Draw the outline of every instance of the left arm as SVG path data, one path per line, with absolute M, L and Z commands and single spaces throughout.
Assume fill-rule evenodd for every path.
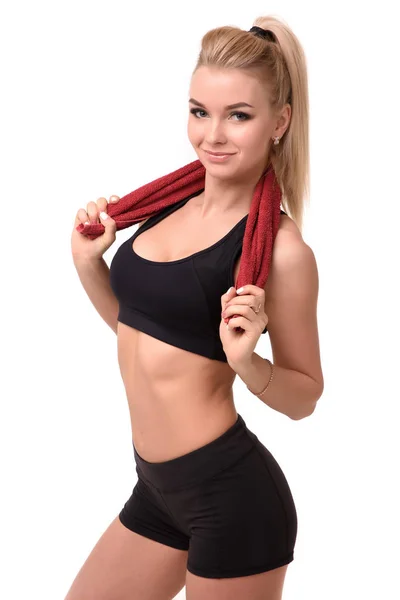
M 268 388 L 260 399 L 272 408 L 285 414 L 295 420 L 311 415 L 324 390 L 324 383 L 320 357 L 317 321 L 317 304 L 319 283 L 316 261 L 312 250 L 303 240 L 296 226 L 292 222 L 280 229 L 276 237 L 269 275 L 265 288 L 265 312 L 268 318 L 268 326 L 274 365 L 274 376 Z M 249 363 L 235 367 L 231 366 L 250 389 L 257 393 L 261 392 L 269 381 L 271 365 L 254 351 Z
M 323 386 L 304 373 L 281 367 L 274 362 L 274 376 L 267 390 L 259 399 L 271 408 L 284 414 L 296 421 L 310 415 L 314 411 L 317 401 L 322 396 Z M 254 352 L 251 363 L 246 367 L 236 371 L 245 384 L 253 391 L 259 393 L 264 389 L 269 380 L 271 370 L 269 364 L 261 356 Z

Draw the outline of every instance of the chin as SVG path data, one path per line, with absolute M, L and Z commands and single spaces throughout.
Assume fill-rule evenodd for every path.
M 211 167 L 206 167 L 206 171 L 214 180 L 225 181 L 237 181 L 239 182 L 243 179 L 243 175 L 235 169 L 223 169 L 221 166 L 217 165 L 216 166 L 212 165 Z

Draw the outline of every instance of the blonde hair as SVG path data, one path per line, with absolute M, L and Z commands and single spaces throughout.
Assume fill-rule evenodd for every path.
M 275 16 L 263 16 L 256 19 L 252 25 L 271 30 L 275 35 L 279 43 L 268 41 L 238 27 L 228 26 L 218 27 L 208 31 L 201 40 L 201 49 L 193 73 L 201 66 L 214 66 L 224 69 L 243 69 L 255 75 L 267 88 L 271 109 L 277 114 L 288 102 L 291 106 L 291 115 L 289 124 L 278 145 L 270 144 L 269 158 L 273 165 L 282 193 L 282 206 L 302 231 L 305 202 L 309 202 L 309 108 L 307 68 L 305 55 L 299 40 L 285 22 Z

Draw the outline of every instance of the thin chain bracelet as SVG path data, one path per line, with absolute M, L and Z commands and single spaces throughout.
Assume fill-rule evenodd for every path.
M 274 372 L 274 367 L 272 363 L 269 359 L 265 358 L 263 359 L 269 363 L 271 368 L 271 372 L 269 380 L 265 388 L 259 393 L 252 392 L 248 386 L 247 387 L 253 394 L 259 397 L 263 395 L 267 389 L 271 382 L 273 378 Z

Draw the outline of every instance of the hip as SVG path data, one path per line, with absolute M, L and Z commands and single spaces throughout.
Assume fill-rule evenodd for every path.
M 235 422 L 221 435 L 210 442 L 192 451 L 172 459 L 160 462 L 150 462 L 143 458 L 133 444 L 138 479 L 147 489 L 173 516 L 181 531 L 187 535 L 191 535 L 195 526 L 207 527 L 212 523 L 214 528 L 222 531 L 233 527 L 240 513 L 243 519 L 254 519 L 256 513 L 270 529 L 279 523 L 279 529 L 287 531 L 283 540 L 290 548 L 294 544 L 297 532 L 297 514 L 294 499 L 288 482 L 279 464 L 273 455 L 247 427 L 242 417 L 238 414 Z

